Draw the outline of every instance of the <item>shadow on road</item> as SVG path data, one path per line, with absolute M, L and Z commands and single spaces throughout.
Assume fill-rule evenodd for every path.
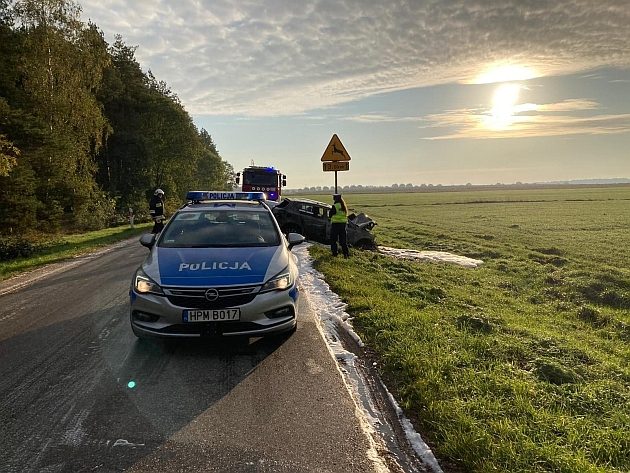
M 163 341 L 137 340 L 130 331 L 127 304 L 118 305 L 85 315 L 71 314 L 69 319 L 20 333 L 0 342 L 0 418 L 4 419 L 0 438 L 4 446 L 0 454 L 0 463 L 6 471 L 90 471 L 97 469 L 120 471 L 153 452 L 170 436 L 188 424 L 227 394 L 257 368 L 262 361 L 282 345 L 283 339 Z

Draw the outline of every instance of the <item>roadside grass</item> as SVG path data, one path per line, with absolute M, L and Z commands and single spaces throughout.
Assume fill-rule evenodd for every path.
M 349 207 L 365 212 L 379 222 L 374 231 L 378 244 L 418 250 L 442 250 L 485 260 L 477 270 L 449 264 L 405 261 L 374 252 L 353 251 L 350 260 L 333 258 L 325 247 L 312 246 L 310 252 L 332 289 L 346 301 L 355 327 L 374 357 L 389 388 L 437 454 L 472 472 L 630 472 L 630 187 L 578 189 L 375 195 L 346 194 Z
M 137 224 L 133 229 L 126 225 L 104 229 L 83 234 L 65 235 L 60 234 L 52 236 L 48 235 L 32 236 L 29 248 L 29 256 L 14 258 L 7 260 L 0 260 L 0 282 L 18 273 L 34 269 L 44 265 L 61 261 L 81 255 L 126 239 L 131 238 L 147 231 L 151 228 L 152 224 Z

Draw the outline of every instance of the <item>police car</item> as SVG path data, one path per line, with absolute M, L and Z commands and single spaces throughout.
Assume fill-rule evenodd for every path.
M 296 233 L 283 235 L 269 208 L 264 202 L 265 194 L 258 192 L 228 192 L 192 191 L 187 194 L 188 203 L 176 212 L 159 235 L 144 234 L 139 242 L 150 249 L 150 254 L 137 270 L 133 278 L 130 291 L 130 314 L 132 330 L 137 337 L 161 337 L 168 338 L 214 336 L 261 336 L 293 331 L 296 326 L 298 291 L 298 270 L 295 257 L 290 251 L 293 246 L 303 242 L 305 237 Z

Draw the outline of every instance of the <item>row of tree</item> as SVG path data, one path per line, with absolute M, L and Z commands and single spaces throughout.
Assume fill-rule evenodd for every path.
M 143 71 L 135 58 L 135 47 L 127 46 L 119 36 L 113 45 L 108 45 L 97 25 L 80 21 L 80 6 L 71 0 L 0 0 L 0 223 L 0 234 L 23 234 L 31 230 L 94 229 L 107 226 L 119 215 L 132 208 L 141 216 L 154 189 L 160 186 L 178 205 L 186 190 L 194 188 L 231 189 L 233 185 L 233 168 L 222 160 L 208 131 L 198 130 L 177 97 L 164 82 Z
M 495 190 L 499 189 L 512 190 L 541 189 L 557 189 L 583 187 L 624 186 L 630 186 L 630 179 L 624 178 L 602 179 L 525 183 L 519 182 L 508 184 L 501 183 L 491 184 L 473 184 L 469 183 L 462 185 L 422 184 L 418 185 L 408 184 L 394 184 L 390 186 L 364 185 L 352 185 L 338 186 L 336 191 L 334 186 L 316 186 L 293 189 L 284 189 L 283 193 L 287 195 L 322 194 L 328 194 L 336 192 L 342 193 L 393 193 L 416 192 L 452 192 L 478 190 Z

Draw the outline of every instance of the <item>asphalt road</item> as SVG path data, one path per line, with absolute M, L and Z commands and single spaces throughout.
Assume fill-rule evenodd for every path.
M 316 317 L 308 307 L 301 306 L 298 331 L 286 341 L 251 340 L 247 343 L 169 342 L 138 341 L 131 332 L 128 319 L 128 288 L 132 273 L 148 252 L 134 240 L 107 252 L 43 270 L 0 284 L 0 470 L 4 472 L 154 471 L 295 472 L 361 472 L 384 471 L 384 465 L 362 423 L 339 370 L 318 329 Z

